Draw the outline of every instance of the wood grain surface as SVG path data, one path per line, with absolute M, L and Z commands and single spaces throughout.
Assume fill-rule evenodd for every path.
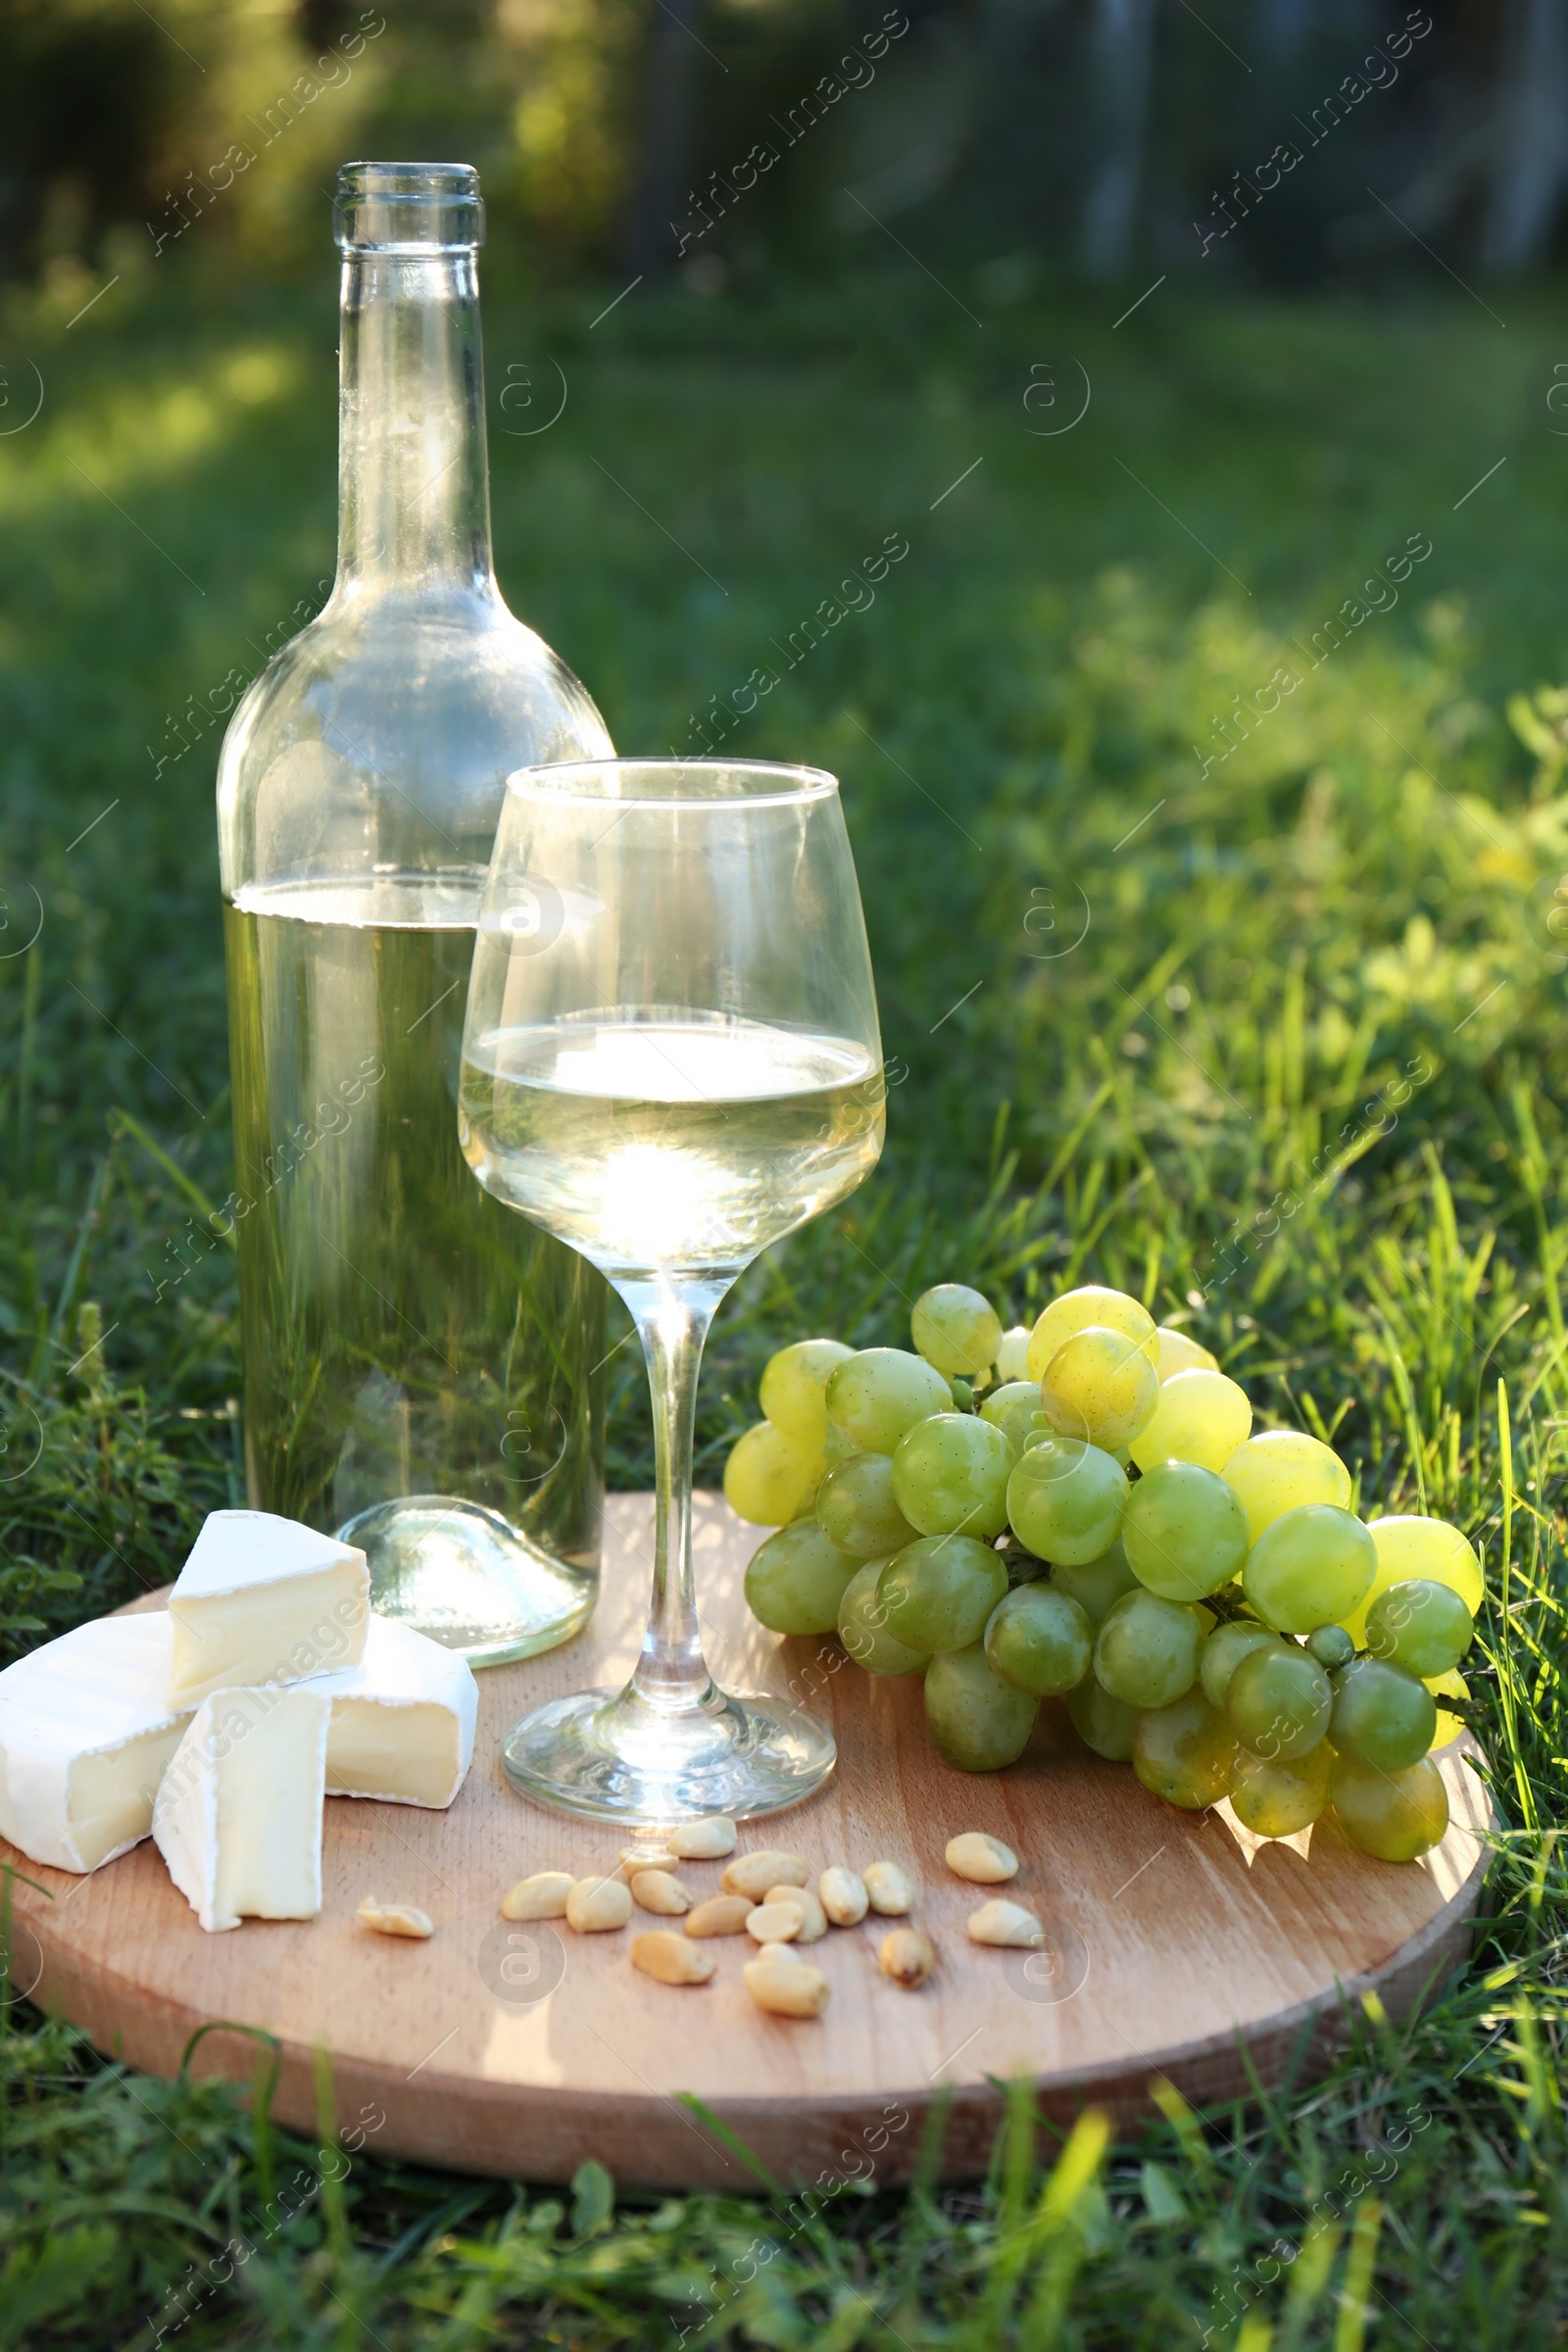
M 832 1980 L 832 2003 L 819 2022 L 775 2021 L 755 2009 L 740 1979 L 748 1937 L 711 1941 L 717 1975 L 705 1988 L 666 1988 L 630 1968 L 631 1934 L 664 1924 L 635 1911 L 628 1931 L 592 1936 L 501 1921 L 502 1895 L 529 1871 L 613 1869 L 621 1838 L 523 1801 L 504 1780 L 498 1751 L 516 1717 L 549 1695 L 622 1680 L 637 1654 L 651 1568 L 651 1498 L 620 1494 L 608 1507 L 603 1601 L 589 1629 L 552 1655 L 482 1673 L 476 1763 L 450 1813 L 328 1799 L 321 1917 L 205 1936 L 150 1842 L 85 1880 L 31 1864 L 0 1841 L 0 1853 L 49 1891 L 15 1885 L 14 1984 L 137 2068 L 172 2074 L 194 2030 L 219 2020 L 266 2029 L 282 2047 L 276 2113 L 296 2129 L 313 2123 L 312 2049 L 330 2051 L 340 2128 L 351 2144 L 474 2172 L 561 2181 L 592 2154 L 624 2182 L 750 2189 L 757 2177 L 689 2098 L 710 2109 L 778 2181 L 872 2173 L 884 2184 L 907 2177 L 934 2095 L 949 2100 L 944 2171 L 959 2178 L 984 2168 L 1007 2079 L 1026 2071 L 1047 2113 L 1064 2119 L 1091 2099 L 1129 2119 L 1160 2073 L 1200 2103 L 1246 2090 L 1244 2048 L 1266 2082 L 1295 2061 L 1302 2082 L 1326 2064 L 1368 1985 L 1399 2017 L 1463 1955 L 1485 1867 L 1486 1794 L 1457 1743 L 1441 1757 L 1454 1818 L 1445 1843 L 1418 1865 L 1388 1866 L 1354 1852 L 1331 1823 L 1277 1844 L 1253 1839 L 1220 1807 L 1201 1817 L 1176 1811 L 1078 1744 L 1060 1708 L 1048 1703 L 1027 1755 L 1004 1775 L 962 1776 L 937 1760 L 925 1735 L 919 1684 L 865 1678 L 830 1640 L 778 1642 L 749 1620 L 741 1577 L 757 1539 L 715 1496 L 698 1498 L 699 1597 L 711 1663 L 732 1689 L 783 1691 L 833 1722 L 841 1753 L 836 1777 L 802 1808 L 742 1831 L 741 1846 L 787 1846 L 819 1867 L 892 1857 L 910 1870 L 939 1963 L 923 1989 L 905 1992 L 875 1968 L 883 1921 L 830 1934 L 808 1954 Z M 1038 1909 L 1051 1940 L 1039 1955 L 970 1946 L 962 1924 L 985 1894 L 947 1873 L 945 1840 L 965 1828 L 1001 1835 L 1024 1860 L 1011 1893 Z M 354 1914 L 366 1894 L 416 1903 L 437 1922 L 429 1942 L 393 1941 L 364 1930 Z M 256 2041 L 219 2031 L 200 2044 L 195 2071 L 253 2076 Z M 687 1863 L 681 1874 L 700 1895 L 717 1890 L 719 1863 Z

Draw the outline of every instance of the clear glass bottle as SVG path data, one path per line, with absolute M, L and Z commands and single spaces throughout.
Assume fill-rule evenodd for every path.
M 462 165 L 358 163 L 340 172 L 334 220 L 342 263 L 339 564 L 331 600 L 257 679 L 237 709 L 221 749 L 218 799 L 228 978 L 248 1484 L 252 1503 L 343 1535 L 368 1552 L 375 1604 L 483 1663 L 526 1655 L 565 1639 L 590 1613 L 597 1588 L 603 1463 L 604 1284 L 579 1255 L 512 1214 L 474 1183 L 458 1148 L 456 1101 L 462 1029 L 478 903 L 508 774 L 520 765 L 609 754 L 611 741 L 591 698 L 553 653 L 505 607 L 492 568 L 475 255 L 484 227 L 476 172 Z

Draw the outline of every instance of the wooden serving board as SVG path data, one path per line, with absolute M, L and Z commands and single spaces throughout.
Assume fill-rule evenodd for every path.
M 1265 2082 L 1325 2067 L 1368 1986 L 1397 2018 L 1463 1954 L 1486 1864 L 1487 1796 L 1457 1744 L 1441 1758 L 1454 1817 L 1444 1844 L 1418 1865 L 1387 1866 L 1353 1851 L 1330 1822 L 1278 1844 L 1256 1841 L 1220 1807 L 1201 1817 L 1176 1811 L 1081 1747 L 1052 1703 L 1024 1759 L 1001 1776 L 969 1777 L 943 1766 L 926 1740 L 919 1684 L 865 1678 L 829 1640 L 777 1641 L 748 1618 L 741 1575 L 758 1539 L 715 1497 L 698 1498 L 699 1594 L 711 1663 L 732 1689 L 786 1690 L 834 1722 L 841 1759 L 834 1780 L 800 1809 L 742 1831 L 741 1844 L 796 1848 L 816 1868 L 892 1857 L 912 1871 L 939 1964 L 923 1989 L 903 1991 L 874 1965 L 883 1921 L 830 1934 L 809 1951 L 834 1986 L 826 2016 L 805 2024 L 762 2016 L 743 1989 L 744 1936 L 710 1943 L 719 1971 L 708 1987 L 675 1990 L 631 1970 L 628 1932 L 591 1936 L 502 1922 L 498 1904 L 515 1879 L 538 1869 L 612 1870 L 622 1838 L 521 1800 L 504 1780 L 498 1751 L 516 1717 L 546 1697 L 625 1677 L 639 1642 L 653 1551 L 651 1498 L 626 1494 L 609 1503 L 603 1600 L 589 1629 L 552 1655 L 482 1673 L 477 1754 L 468 1783 L 448 1814 L 341 1798 L 327 1802 L 322 1916 L 204 1936 L 151 1842 L 84 1880 L 34 1865 L 0 1841 L 0 1855 L 50 1890 L 15 1884 L 14 1984 L 136 2068 L 171 2075 L 195 2029 L 220 2020 L 264 2028 L 282 2044 L 276 2114 L 295 2129 L 313 2126 L 312 2050 L 330 2050 L 339 2125 L 350 2144 L 466 2171 L 558 2181 L 595 2155 L 623 2182 L 754 2189 L 756 2175 L 680 2094 L 696 2094 L 780 2181 L 872 2171 L 883 2184 L 908 2176 L 934 2096 L 951 2098 L 943 2169 L 957 2178 L 984 2168 L 1007 2079 L 1026 2071 L 1047 2114 L 1065 2119 L 1090 2099 L 1131 2119 L 1159 2073 L 1200 2103 L 1247 2091 L 1245 2053 Z M 1051 1941 L 1041 1954 L 970 1946 L 962 1923 L 984 1894 L 946 1872 L 944 1842 L 966 1828 L 995 1832 L 1024 1858 L 1013 1892 L 1040 1911 Z M 360 1927 L 355 1907 L 368 1893 L 417 1903 L 438 1923 L 429 1942 L 391 1941 Z M 200 2043 L 195 2071 L 253 2076 L 256 2041 L 218 2031 Z M 719 1863 L 681 1866 L 695 1891 L 717 1891 Z

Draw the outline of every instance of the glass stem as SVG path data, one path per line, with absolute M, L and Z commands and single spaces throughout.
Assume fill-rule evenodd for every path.
M 714 1312 L 730 1285 L 730 1279 L 669 1283 L 622 1281 L 615 1286 L 635 1320 L 645 1354 L 653 1408 L 656 1466 L 656 1545 L 651 1611 L 640 1659 L 630 1686 L 642 1700 L 667 1714 L 711 1708 L 720 1701 L 704 1656 L 695 1602 L 691 1540 L 692 1473 L 696 1396 L 703 1349 Z

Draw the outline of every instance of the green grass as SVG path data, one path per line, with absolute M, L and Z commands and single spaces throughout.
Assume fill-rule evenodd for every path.
M 567 2193 L 421 2174 L 352 2147 L 342 2179 L 243 2091 L 132 2078 L 19 2004 L 0 2038 L 0 2345 L 148 2346 L 193 2277 L 185 2345 L 654 2344 L 1068 2346 L 1273 2348 L 1561 2345 L 1568 2287 L 1561 2098 L 1564 1724 L 1561 1430 L 1568 1426 L 1562 1034 L 1568 821 L 1549 709 L 1527 752 L 1505 706 L 1562 675 L 1560 453 L 1547 426 L 1553 318 L 1513 300 L 1506 333 L 1463 298 L 1223 309 L 1169 285 L 1118 329 L 1076 298 L 967 319 L 902 264 L 892 275 L 714 305 L 682 295 L 588 325 L 612 291 L 487 310 L 498 554 L 508 595 L 590 682 L 625 749 L 677 745 L 892 530 L 910 553 L 727 741 L 843 773 L 895 1072 L 888 1158 L 856 1200 L 746 1277 L 714 1335 L 701 1416 L 705 1474 L 747 1419 L 769 1347 L 808 1329 L 895 1341 L 922 1282 L 975 1279 L 1016 1317 L 1084 1275 L 1119 1283 L 1191 1325 L 1278 1421 L 1330 1432 L 1357 1468 L 1361 1505 L 1448 1512 L 1484 1546 L 1492 1595 L 1475 1681 L 1501 1833 L 1474 1964 L 1404 2030 L 1369 2013 L 1329 2081 L 1198 2122 L 1177 2104 L 1135 2143 L 1067 2153 L 1016 2104 L 989 2185 L 956 2193 L 848 2182 L 803 2222 L 770 2200 L 621 2197 L 592 2169 Z M 13 1650 L 171 1575 L 204 1510 L 238 1495 L 232 1260 L 202 1224 L 230 1182 L 212 780 L 217 727 L 153 780 L 167 718 L 257 660 L 331 566 L 333 321 L 321 302 L 177 278 L 109 296 L 73 330 L 44 307 L 16 315 L 8 339 L 43 371 L 39 420 L 0 445 L 0 1330 L 6 1400 L 0 1517 L 0 1637 Z M 1228 759 L 1201 769 L 1213 718 L 1265 681 L 1414 532 L 1433 553 Z M 511 440 L 495 402 L 509 364 L 555 358 L 570 384 L 559 425 Z M 1030 365 L 1091 375 L 1090 414 L 1068 434 L 1031 438 Z M 612 1401 L 616 1483 L 647 1477 L 645 1405 L 626 1350 Z

